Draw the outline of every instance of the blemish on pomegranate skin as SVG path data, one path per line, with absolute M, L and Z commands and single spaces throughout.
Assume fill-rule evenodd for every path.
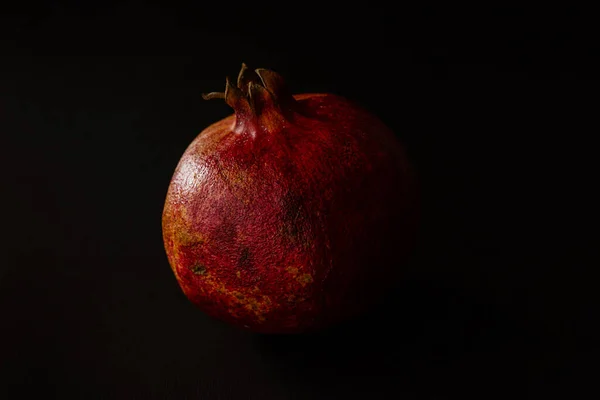
M 238 260 L 238 265 L 241 267 L 247 266 L 250 262 L 250 250 L 247 248 L 249 247 L 244 247 L 240 255 L 239 262 Z
M 202 276 L 206 275 L 207 271 L 206 267 L 200 264 L 195 264 L 191 266 L 190 269 L 194 275 L 198 275 Z

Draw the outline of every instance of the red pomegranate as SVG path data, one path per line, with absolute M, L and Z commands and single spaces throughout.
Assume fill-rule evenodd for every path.
M 235 86 L 227 80 L 225 92 L 204 95 L 205 99 L 222 98 L 236 113 L 209 126 L 189 145 L 176 168 L 169 187 L 162 218 L 164 244 L 170 265 L 185 295 L 208 315 L 239 327 L 262 333 L 299 333 L 327 327 L 364 311 L 401 273 L 414 239 L 416 227 L 416 198 L 415 179 L 402 147 L 394 135 L 378 118 L 344 98 L 331 94 L 310 94 L 292 95 L 279 74 L 265 69 L 250 70 L 243 64 Z

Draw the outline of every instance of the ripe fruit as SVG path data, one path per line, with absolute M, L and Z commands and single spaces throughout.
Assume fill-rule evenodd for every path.
M 235 114 L 209 126 L 190 145 L 182 156 L 170 183 L 163 213 L 163 237 L 168 260 L 185 295 L 207 314 L 236 326 L 263 333 L 293 333 L 319 329 L 350 317 L 362 311 L 383 292 L 402 269 L 415 232 L 416 196 L 413 175 L 403 150 L 391 131 L 377 118 L 344 98 L 330 94 L 290 94 L 280 74 L 264 69 L 250 71 L 243 65 L 236 86 L 227 80 L 225 93 L 209 93 L 205 98 L 222 98 L 234 109 Z

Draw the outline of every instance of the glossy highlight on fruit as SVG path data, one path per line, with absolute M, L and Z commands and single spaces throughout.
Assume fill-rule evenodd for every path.
M 189 300 L 210 316 L 239 327 L 260 333 L 297 333 L 317 330 L 347 319 L 363 311 L 384 292 L 392 281 L 402 276 L 403 267 L 414 241 L 417 222 L 417 196 L 414 175 L 402 146 L 391 131 L 375 116 L 346 99 L 334 94 L 308 94 L 292 95 L 281 76 L 273 71 L 262 69 L 251 71 L 243 64 L 236 85 L 227 80 L 225 92 L 204 94 L 205 99 L 221 98 L 234 109 L 234 114 L 205 128 L 187 148 L 177 166 L 169 186 L 162 217 L 163 239 L 169 262 L 181 288 Z

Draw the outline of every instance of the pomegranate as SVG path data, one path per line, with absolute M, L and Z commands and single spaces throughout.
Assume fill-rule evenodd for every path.
M 378 118 L 346 99 L 334 94 L 306 94 L 292 95 L 281 76 L 274 71 L 263 69 L 252 71 L 243 65 L 235 85 L 227 78 L 225 92 L 202 95 L 206 99 L 221 98 L 234 109 L 234 114 L 206 128 L 187 148 L 177 166 L 169 186 L 162 218 L 163 238 L 169 262 L 181 288 L 189 300 L 210 316 L 242 328 L 261 333 L 297 333 L 321 329 L 361 313 L 401 274 L 416 233 L 416 199 L 415 180 L 403 148 L 394 135 Z

